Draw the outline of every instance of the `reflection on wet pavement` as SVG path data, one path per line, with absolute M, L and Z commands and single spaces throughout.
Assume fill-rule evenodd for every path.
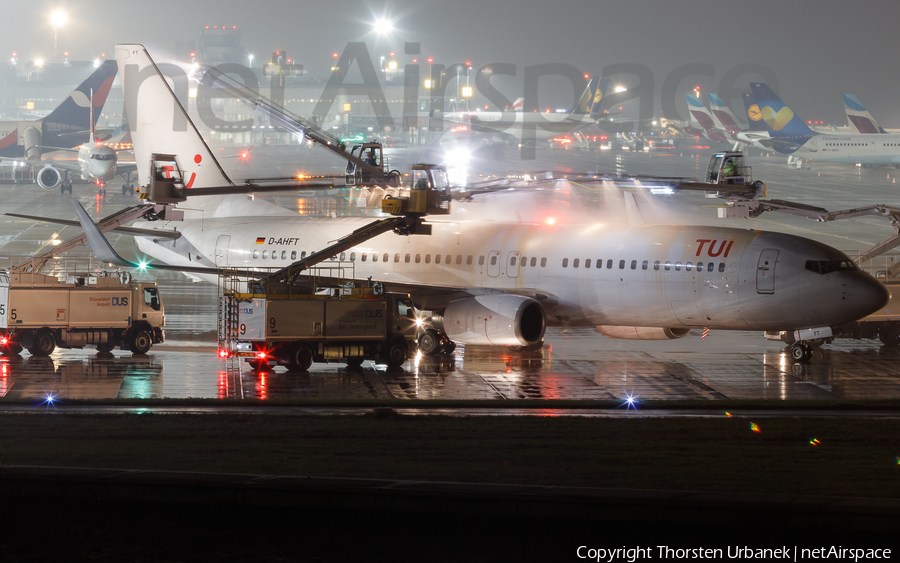
M 566 399 L 625 400 L 629 395 L 644 400 L 786 399 L 900 398 L 900 374 L 895 370 L 900 354 L 871 341 L 838 341 L 817 351 L 810 364 L 796 364 L 777 346 L 755 333 L 717 334 L 715 346 L 692 335 L 678 341 L 637 343 L 608 340 L 591 329 L 572 329 L 563 334 L 549 334 L 542 352 L 513 354 L 502 349 L 460 346 L 453 356 L 437 358 L 419 357 L 408 362 L 399 370 L 367 362 L 357 370 L 340 364 L 314 364 L 309 372 L 289 372 L 280 367 L 257 374 L 235 359 L 218 359 L 211 341 L 198 348 L 193 341 L 176 341 L 142 356 L 118 351 L 102 355 L 90 350 L 58 350 L 50 357 L 0 357 L 0 395 L 11 398 L 42 398 L 50 394 L 59 398 L 134 398 L 383 399 Z

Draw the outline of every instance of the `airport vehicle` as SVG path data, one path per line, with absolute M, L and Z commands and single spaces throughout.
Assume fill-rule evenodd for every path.
M 256 370 L 272 365 L 283 365 L 293 370 L 307 370 L 313 362 L 343 361 L 356 367 L 366 360 L 377 360 L 393 367 L 401 366 L 415 347 L 418 323 L 409 294 L 382 293 L 379 285 L 358 287 L 351 281 L 324 293 L 315 293 L 318 278 L 324 276 L 342 278 L 344 272 L 352 272 L 354 264 L 347 262 L 328 262 L 324 265 L 309 269 L 309 284 L 305 288 L 275 283 L 249 283 L 223 269 L 219 313 L 219 355 L 242 357 Z
M 133 282 L 130 274 L 116 275 L 71 274 L 62 283 L 57 277 L 33 273 L 12 273 L 3 270 L 0 274 L 0 328 L 4 352 L 19 353 L 23 347 L 35 356 L 48 356 L 57 348 L 81 348 L 94 345 L 99 351 L 108 352 L 118 346 L 139 354 L 146 353 L 154 343 L 161 343 L 164 338 L 165 313 L 156 284 L 151 282 Z
M 105 184 L 119 173 L 123 174 L 126 181 L 122 188 L 122 194 L 131 194 L 134 188 L 131 184 L 131 172 L 135 170 L 134 162 L 119 165 L 116 151 L 103 143 L 95 140 L 95 129 L 93 95 L 92 90 L 90 94 L 89 134 L 88 141 L 76 149 L 61 147 L 42 147 L 46 149 L 77 152 L 77 162 L 57 162 L 49 163 L 41 160 L 0 158 L 0 160 L 14 160 L 28 165 L 44 167 L 35 175 L 35 180 L 43 189 L 53 189 L 59 185 L 61 193 L 72 192 L 72 184 L 68 173 L 78 173 L 82 178 L 96 184 L 101 195 L 106 195 Z
M 140 179 L 149 179 L 160 153 L 167 152 L 183 180 L 182 196 L 189 200 L 181 220 L 139 221 L 136 242 L 140 251 L 166 263 L 157 267 L 183 270 L 215 283 L 219 267 L 239 268 L 251 275 L 254 269 L 278 267 L 281 276 L 310 264 L 311 257 L 342 255 L 355 264 L 355 277 L 381 283 L 388 293 L 408 293 L 416 307 L 441 316 L 441 332 L 455 343 L 539 347 L 547 326 L 596 326 L 601 334 L 616 338 L 665 339 L 684 337 L 692 327 L 731 330 L 820 330 L 849 323 L 883 307 L 888 298 L 884 287 L 840 252 L 821 243 L 786 234 L 719 227 L 568 223 L 563 216 L 527 223 L 474 220 L 462 209 L 426 218 L 393 217 L 374 222 L 368 219 L 311 219 L 257 198 L 224 196 L 261 189 L 258 185 L 238 186 L 225 174 L 143 47 L 136 45 L 119 45 L 116 53 L 122 66 L 136 65 L 134 76 L 146 77 L 138 89 L 123 71 L 126 101 L 142 113 L 142 126 L 131 130 Z M 81 209 L 78 216 L 99 259 L 127 267 L 137 265 L 118 256 Z M 157 130 L 174 122 L 175 112 L 190 125 L 183 130 Z M 837 265 L 828 272 L 806 268 L 807 263 Z M 176 229 L 179 237 L 174 245 L 169 238 Z
M 750 86 L 757 104 L 750 113 L 750 120 L 762 122 L 772 138 L 765 143 L 782 154 L 790 155 L 789 162 L 801 168 L 806 160 L 828 162 L 873 165 L 895 165 L 900 163 L 900 134 L 818 133 L 812 130 L 764 83 L 751 83 Z

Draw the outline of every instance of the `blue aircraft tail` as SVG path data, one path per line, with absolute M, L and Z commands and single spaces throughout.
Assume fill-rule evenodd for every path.
M 606 92 L 610 79 L 608 78 L 597 78 L 595 82 L 596 86 L 593 93 L 590 108 L 590 115 L 596 117 L 602 114 L 600 107 Z
M 751 83 L 750 86 L 760 112 L 761 121 L 765 124 L 766 129 L 773 138 L 782 137 L 810 137 L 816 134 L 764 83 Z
M 93 117 L 95 125 L 117 73 L 117 65 L 115 60 L 106 60 L 55 109 L 43 119 L 46 132 L 63 135 L 67 132 L 85 132 L 90 129 L 89 124 L 91 120 L 91 100 L 95 109 Z M 45 124 L 56 124 L 48 128 Z

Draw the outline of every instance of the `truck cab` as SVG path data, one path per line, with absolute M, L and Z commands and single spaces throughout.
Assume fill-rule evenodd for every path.
M 744 156 L 742 152 L 736 151 L 727 151 L 714 154 L 710 158 L 706 174 L 705 181 L 710 184 L 744 184 L 748 185 L 753 183 L 751 167 L 745 165 Z

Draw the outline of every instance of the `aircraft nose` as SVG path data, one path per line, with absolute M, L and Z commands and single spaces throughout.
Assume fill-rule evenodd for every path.
M 887 306 L 891 298 L 891 294 L 883 284 L 865 272 L 857 271 L 848 285 L 848 289 L 844 293 L 848 304 L 852 305 L 855 313 L 861 318 L 869 315 Z

